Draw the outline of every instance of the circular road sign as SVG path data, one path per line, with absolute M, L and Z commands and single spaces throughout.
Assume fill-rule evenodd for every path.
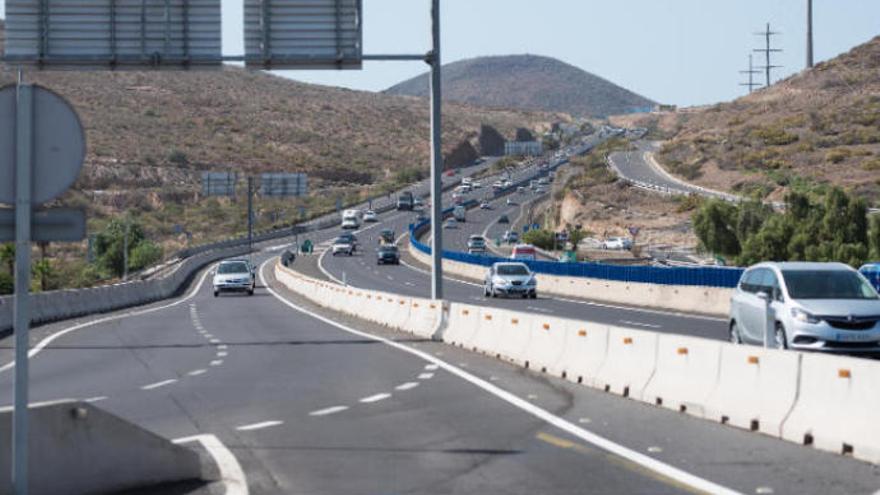
M 70 187 L 78 176 L 84 162 L 86 147 L 82 124 L 73 107 L 61 96 L 45 88 L 33 85 L 33 97 L 32 204 L 41 204 L 56 198 Z M 0 203 L 14 204 L 15 196 L 16 140 L 15 131 L 17 91 L 15 84 L 0 88 Z

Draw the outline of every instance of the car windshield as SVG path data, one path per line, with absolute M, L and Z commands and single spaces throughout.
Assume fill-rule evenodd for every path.
M 794 299 L 879 299 L 876 293 L 857 273 L 846 270 L 829 271 L 783 270 L 783 276 L 790 296 Z
M 517 265 L 499 265 L 496 270 L 497 274 L 502 275 L 513 275 L 522 276 L 529 274 L 528 268 L 523 265 L 515 264 Z
M 248 266 L 245 262 L 232 262 L 228 263 L 223 263 L 219 265 L 218 270 L 218 274 L 230 274 L 245 273 L 249 273 Z
M 338 237 L 334 242 L 334 244 L 347 244 L 351 241 L 347 238 L 343 237 Z

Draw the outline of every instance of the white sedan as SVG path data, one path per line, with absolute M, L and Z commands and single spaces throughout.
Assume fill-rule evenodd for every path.
M 363 220 L 365 222 L 377 222 L 378 220 L 378 216 L 375 211 L 371 210 L 369 210 L 364 213 Z

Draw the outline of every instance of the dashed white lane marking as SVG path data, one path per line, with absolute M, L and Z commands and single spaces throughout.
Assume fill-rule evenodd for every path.
M 217 352 L 216 356 L 219 358 L 225 357 L 229 354 L 227 352 L 221 351 L 219 352 Z
M 219 350 L 225 350 L 229 347 L 225 344 L 220 344 L 219 346 L 218 344 L 216 348 Z
M 392 278 L 394 277 L 389 276 L 391 275 L 386 275 L 386 278 L 391 281 L 395 280 Z
M 588 424 L 592 422 L 593 421 L 589 418 L 583 417 L 578 420 L 579 423 L 584 424 Z
M 650 328 L 662 328 L 662 325 L 653 324 L 647 323 L 637 322 L 625 320 L 620 320 L 620 323 L 627 325 Z
M 187 373 L 190 376 L 197 376 L 205 373 L 208 371 L 205 369 L 196 369 L 198 370 L 194 370 Z
M 649 447 L 648 447 L 647 451 L 651 453 L 659 453 L 663 452 L 663 449 L 661 447 L 657 446 L 651 446 Z
M 539 397 L 535 394 L 528 394 L 527 397 L 530 400 L 535 400 Z
M 85 399 L 84 402 L 91 403 L 107 400 L 109 398 L 106 396 L 96 396 L 98 397 L 93 397 Z
M 214 360 L 209 363 L 211 367 L 212 366 L 217 366 L 222 365 L 223 361 L 222 359 L 220 360 Z
M 253 431 L 267 428 L 284 424 L 283 421 L 275 420 L 270 420 L 272 421 L 267 421 L 236 427 L 236 431 Z
M 219 339 L 214 338 L 209 340 L 209 342 L 213 344 L 219 344 L 221 341 Z
M 365 403 L 371 403 L 383 400 L 391 397 L 391 394 L 387 393 L 380 393 L 360 399 L 360 402 Z
M 415 388 L 419 386 L 419 382 L 409 382 L 402 384 L 395 387 L 395 390 L 406 391 L 404 390 L 409 390 Z
M 440 367 L 436 364 L 428 364 L 424 366 L 425 371 L 426 370 L 433 371 L 438 369 Z
M 348 409 L 348 406 L 335 406 L 323 409 L 314 411 L 309 413 L 310 416 L 322 416 L 329 415 L 344 411 Z
M 774 489 L 772 487 L 768 487 L 764 486 L 765 487 L 760 487 L 756 488 L 755 493 L 758 494 L 772 494 L 774 493 Z
M 203 335 L 205 336 L 203 337 L 208 338 L 213 338 L 213 335 L 209 333 L 207 333 Z
M 28 352 L 28 358 L 33 358 L 54 341 L 74 331 L 99 324 L 123 319 L 128 317 L 146 314 L 177 306 L 190 300 L 200 291 L 203 284 L 207 277 L 211 272 L 211 268 L 205 270 L 197 285 L 188 295 L 181 299 L 166 305 L 128 312 L 121 314 L 98 319 L 82 323 L 66 328 L 48 336 L 41 341 Z M 0 373 L 8 370 L 14 368 L 14 360 L 0 367 Z
M 172 384 L 178 381 L 177 379 L 170 379 L 162 381 L 142 386 L 141 389 L 144 390 L 151 390 Z
M 558 429 L 612 454 L 635 463 L 647 469 L 701 491 L 723 495 L 739 495 L 736 491 L 668 464 L 619 444 L 567 421 L 503 389 L 453 365 L 421 351 L 389 339 L 358 330 L 308 310 L 286 299 L 266 284 L 265 270 L 273 260 L 269 259 L 260 266 L 260 280 L 270 294 L 283 304 L 299 313 L 307 315 L 317 320 L 351 334 L 371 339 L 403 352 L 416 356 L 430 363 L 437 364 L 445 370 L 467 382 Z
M 404 284 L 408 286 L 412 287 L 415 285 L 411 282 L 404 282 Z
M 492 381 L 496 381 L 500 379 L 496 376 L 490 376 L 489 380 Z
M 434 375 L 434 373 L 423 373 L 419 375 L 418 374 L 418 379 L 423 380 L 431 379 Z
M 243 470 L 234 455 L 220 441 L 216 436 L 207 434 L 180 438 L 172 440 L 175 444 L 190 443 L 196 441 L 200 442 L 217 464 L 221 481 L 225 487 L 224 491 L 225 495 L 249 495 L 249 491 L 246 477 Z

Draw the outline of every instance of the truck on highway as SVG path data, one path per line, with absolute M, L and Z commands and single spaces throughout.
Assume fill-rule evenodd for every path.
M 397 210 L 403 211 L 406 210 L 413 210 L 414 204 L 414 197 L 412 192 L 406 191 L 399 195 L 397 202 Z
M 453 217 L 459 222 L 466 222 L 466 210 L 463 205 L 459 205 L 454 207 L 453 213 Z
M 342 222 L 341 229 L 357 229 L 360 227 L 362 219 L 362 211 L 355 209 L 350 209 L 342 212 Z

